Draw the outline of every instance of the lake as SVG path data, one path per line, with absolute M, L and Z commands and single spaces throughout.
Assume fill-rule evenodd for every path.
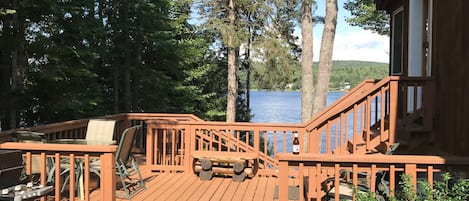
M 250 91 L 251 103 L 251 113 L 254 115 L 250 122 L 267 123 L 301 123 L 301 91 Z M 327 105 L 332 103 L 346 93 L 342 92 L 329 92 L 327 99 Z

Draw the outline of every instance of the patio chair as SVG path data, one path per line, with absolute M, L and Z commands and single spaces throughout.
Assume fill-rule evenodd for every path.
M 26 131 L 22 130 L 23 131 L 16 131 L 12 133 L 12 137 L 15 142 L 32 143 L 47 143 L 46 133 L 43 133 L 30 131 Z M 54 178 L 55 164 L 53 159 L 48 157 L 46 159 L 46 164 L 47 178 L 46 183 L 50 183 L 53 182 Z M 41 163 L 40 156 L 34 155 L 31 158 L 31 175 L 41 174 L 40 167 Z M 22 174 L 23 180 L 26 175 L 25 171 L 24 170 Z
M 115 126 L 116 121 L 109 119 L 89 119 L 86 132 L 85 141 L 104 142 L 112 142 L 114 134 Z M 62 172 L 61 170 L 61 175 L 66 175 L 70 170 L 70 161 L 67 159 L 62 159 L 61 164 Z M 68 183 L 70 177 L 71 176 L 67 175 L 64 181 L 64 185 L 62 187 L 61 192 L 65 191 L 65 184 Z M 78 176 L 83 171 L 79 169 L 79 166 L 76 166 L 77 168 L 75 172 Z M 76 176 L 77 180 L 80 177 Z M 102 143 L 105 144 L 107 143 Z
M 136 160 L 131 150 L 134 144 L 136 134 L 138 130 L 142 126 L 138 125 L 126 129 L 123 133 L 117 149 L 116 156 L 115 167 L 116 165 L 116 173 L 120 178 L 122 185 L 123 190 L 125 191 L 125 195 L 118 194 L 115 196 L 130 199 L 136 193 L 142 190 L 146 189 L 143 179 Z M 100 176 L 100 160 L 92 162 L 90 166 L 90 171 Z M 137 186 L 137 187 L 133 189 L 133 193 L 129 190 L 134 187 Z M 137 178 L 131 177 L 135 174 L 137 174 Z M 127 178 L 130 182 L 126 182 Z
M 103 119 L 90 119 L 88 123 L 86 134 L 86 141 L 112 141 L 113 139 L 116 121 L 115 120 Z

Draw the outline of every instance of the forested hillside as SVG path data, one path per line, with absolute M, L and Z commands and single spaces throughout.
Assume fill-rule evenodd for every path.
M 388 64 L 375 62 L 361 61 L 333 61 L 330 83 L 330 90 L 337 90 L 342 88 L 347 81 L 352 87 L 358 84 L 365 79 L 380 79 L 388 75 Z M 299 66 L 294 67 L 288 76 L 274 75 L 276 74 L 270 71 L 265 71 L 261 65 L 257 65 L 255 69 L 255 76 L 252 77 L 253 89 L 280 90 L 288 89 L 295 90 L 301 89 L 301 74 Z M 318 67 L 318 63 L 314 62 L 314 81 L 317 77 Z
M 228 112 L 236 114 L 236 121 L 249 121 L 249 89 L 284 89 L 288 85 L 293 89 L 300 89 L 300 61 L 302 50 L 294 33 L 298 25 L 299 1 L 228 1 L 220 1 L 152 0 L 118 1 L 96 0 L 85 1 L 23 0 L 0 1 L 0 130 L 68 120 L 131 112 L 190 113 L 207 120 L 227 120 Z M 342 87 L 344 82 L 355 84 L 366 78 L 381 78 L 388 74 L 386 64 L 367 62 L 338 61 L 333 63 L 331 89 Z

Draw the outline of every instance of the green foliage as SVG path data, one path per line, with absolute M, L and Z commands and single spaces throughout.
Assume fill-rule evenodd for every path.
M 370 30 L 379 34 L 384 35 L 389 35 L 389 28 L 390 30 L 389 21 L 389 16 L 383 11 L 377 10 L 373 0 L 347 0 L 344 4 L 345 9 L 351 12 L 351 17 L 346 19 L 349 24 L 353 26 L 357 26 L 361 27 L 366 30 Z
M 223 120 L 226 103 L 226 61 L 210 48 L 216 40 L 212 33 L 200 31 L 188 23 L 190 16 L 190 2 L 185 0 L 143 0 L 111 2 L 102 0 L 86 1 L 36 1 L 24 0 L 14 6 L 16 13 L 12 15 L 0 15 L 0 43 L 2 47 L 0 54 L 0 83 L 1 95 L 9 98 L 0 100 L 0 120 L 3 129 L 8 129 L 10 109 L 11 104 L 16 107 L 19 118 L 26 126 L 124 112 L 149 112 L 192 113 L 207 120 Z M 10 87 L 12 56 L 25 61 L 20 67 L 21 86 L 13 91 Z M 25 55 L 12 55 L 23 43 Z M 0 2 L 0 8 L 9 6 L 9 2 Z M 22 31 L 25 35 L 16 35 Z M 250 114 L 243 114 L 243 119 Z
M 460 179 L 456 180 L 452 178 L 450 173 L 443 173 L 441 181 L 435 181 L 432 190 L 430 187 L 429 183 L 424 181 L 418 181 L 418 192 L 415 191 L 411 181 L 411 176 L 406 174 L 401 175 L 401 182 L 399 182 L 399 188 L 400 190 L 396 192 L 396 196 L 390 198 L 390 200 L 407 201 L 426 201 L 430 200 L 439 201 L 461 201 L 469 199 L 469 180 L 465 179 Z M 358 192 L 354 189 L 354 195 L 356 195 L 357 201 L 373 201 L 378 200 L 374 193 L 370 192 Z
M 3 15 L 15 14 L 16 12 L 16 10 L 10 9 L 8 9 L 0 8 L 0 16 Z

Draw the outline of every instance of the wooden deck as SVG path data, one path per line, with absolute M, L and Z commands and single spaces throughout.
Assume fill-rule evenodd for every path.
M 235 182 L 230 178 L 215 177 L 209 181 L 202 181 L 194 173 L 153 173 L 143 170 L 146 188 L 147 189 L 135 194 L 132 198 L 132 200 L 144 201 L 163 200 L 167 201 L 176 200 L 189 200 L 193 201 L 198 200 L 202 201 L 217 200 L 233 200 L 237 201 L 244 200 L 274 200 L 275 191 L 275 187 L 277 184 L 277 178 L 273 177 L 255 177 L 251 179 L 247 179 L 243 182 Z M 99 188 L 91 193 L 90 199 L 98 201 L 100 192 L 99 193 Z M 126 201 L 127 199 L 118 198 L 117 200 Z M 144 166 L 140 168 L 145 170 Z

